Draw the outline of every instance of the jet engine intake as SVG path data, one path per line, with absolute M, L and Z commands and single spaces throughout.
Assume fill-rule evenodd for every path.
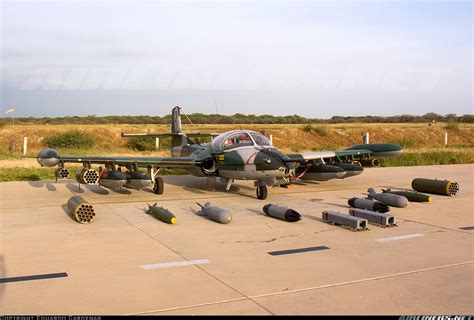
M 217 164 L 215 160 L 216 159 L 210 158 L 205 160 L 204 160 L 201 166 L 201 168 L 202 172 L 206 175 L 214 175 L 217 169 Z

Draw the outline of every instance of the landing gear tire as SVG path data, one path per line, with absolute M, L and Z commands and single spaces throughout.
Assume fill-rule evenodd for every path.
M 351 162 L 352 164 L 357 165 L 361 167 L 362 167 L 362 166 L 361 162 L 360 162 L 356 160 L 355 160 Z
M 266 186 L 258 186 L 256 189 L 257 198 L 261 200 L 263 200 L 267 198 L 268 191 Z
M 154 193 L 160 195 L 163 193 L 164 189 L 164 183 L 162 178 L 160 177 L 156 177 L 154 181 L 154 184 L 153 189 Z

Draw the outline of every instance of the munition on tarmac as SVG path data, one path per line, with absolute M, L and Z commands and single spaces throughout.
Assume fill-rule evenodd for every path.
M 175 224 L 176 222 L 176 218 L 173 213 L 166 209 L 161 207 L 157 207 L 157 203 L 153 204 L 155 205 L 150 205 L 148 204 L 149 207 L 146 213 L 151 215 L 157 219 L 163 222 L 170 224 Z
M 365 219 L 370 223 L 378 225 L 382 227 L 391 227 L 396 226 L 396 218 L 393 216 L 382 213 L 371 211 L 364 209 L 350 208 L 349 211 L 349 215 Z
M 453 196 L 459 191 L 459 185 L 457 182 L 453 182 L 446 180 L 429 179 L 421 178 L 415 178 L 412 182 L 412 188 L 417 191 L 429 193 L 442 195 Z
M 95 215 L 94 209 L 92 205 L 88 204 L 81 196 L 75 196 L 68 199 L 67 206 L 72 216 L 79 222 L 83 224 L 90 223 L 94 219 Z
M 384 213 L 390 211 L 390 208 L 385 204 L 381 202 L 374 200 L 369 199 L 357 198 L 354 197 L 348 200 L 349 207 L 350 206 L 354 208 L 366 209 L 372 211 L 376 211 L 382 213 Z
M 410 202 L 430 202 L 432 201 L 432 197 L 428 195 L 425 194 L 412 191 L 393 191 L 390 189 L 383 189 L 381 190 L 385 193 L 389 193 L 398 195 L 406 197 Z
M 209 202 L 208 202 L 204 204 L 204 206 L 198 203 L 197 203 L 201 208 L 201 209 L 198 213 L 198 215 L 207 216 L 212 220 L 220 223 L 225 224 L 229 223 L 232 219 L 232 217 L 231 213 L 227 210 L 217 207 L 215 207 L 211 206 Z
M 367 219 L 365 219 L 353 216 L 331 211 L 322 211 L 322 219 L 326 222 L 331 224 L 344 226 L 348 227 L 354 231 L 362 231 L 367 230 L 368 223 Z
M 406 197 L 394 194 L 388 193 L 376 193 L 374 189 L 372 188 L 367 189 L 368 194 L 368 198 L 377 200 L 389 206 L 404 208 L 408 205 L 408 200 Z
M 269 203 L 263 207 L 263 211 L 268 215 L 275 218 L 290 222 L 295 222 L 301 219 L 301 215 L 297 212 L 294 210 L 287 207 L 277 205 Z

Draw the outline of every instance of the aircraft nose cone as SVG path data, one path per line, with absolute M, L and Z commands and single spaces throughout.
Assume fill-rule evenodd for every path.
M 52 167 L 56 166 L 60 161 L 59 157 L 60 157 L 59 153 L 55 150 L 50 148 L 48 148 L 41 150 L 37 155 L 37 160 L 38 162 L 41 166 Z

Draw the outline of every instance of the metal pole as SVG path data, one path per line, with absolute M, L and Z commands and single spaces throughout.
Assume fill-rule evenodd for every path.
M 367 133 L 363 134 L 363 141 L 364 139 L 363 143 L 365 144 L 369 144 L 369 132 L 365 132 Z
M 28 137 L 26 136 L 24 137 L 23 146 L 23 154 L 25 157 L 27 153 L 28 141 Z

